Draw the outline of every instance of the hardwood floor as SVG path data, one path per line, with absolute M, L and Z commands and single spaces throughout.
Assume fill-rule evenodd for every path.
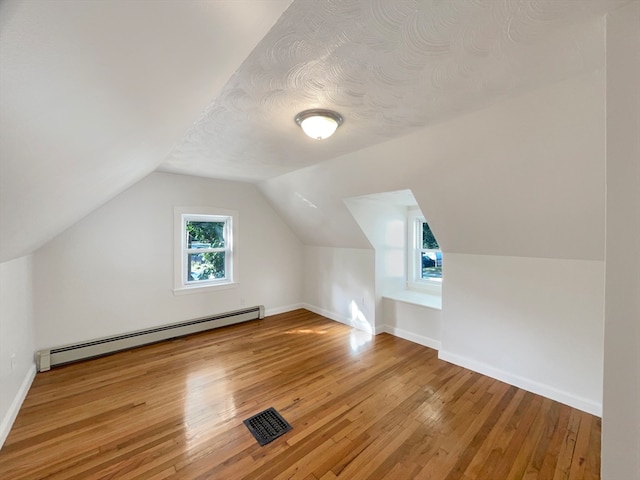
M 436 480 L 509 479 L 599 479 L 601 422 L 598 418 L 437 359 L 436 351 L 386 334 L 372 337 L 302 309 L 292 312 L 63 367 L 38 374 L 0 455 L 0 477 L 4 479 L 304 479 L 432 479 Z M 262 448 L 241 421 L 273 405 L 294 429 Z

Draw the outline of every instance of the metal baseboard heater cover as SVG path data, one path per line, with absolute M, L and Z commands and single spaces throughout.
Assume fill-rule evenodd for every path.
M 265 315 L 264 305 L 219 314 L 212 316 L 189 320 L 161 326 L 93 340 L 44 350 L 36 351 L 36 364 L 39 372 L 49 371 L 52 366 L 61 365 L 104 355 L 153 343 L 178 337 L 189 335 L 224 326 L 256 319 L 263 319 Z

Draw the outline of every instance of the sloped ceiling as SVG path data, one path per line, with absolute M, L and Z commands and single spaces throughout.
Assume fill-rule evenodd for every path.
M 0 262 L 27 254 L 156 168 L 172 172 L 259 182 L 401 136 L 423 127 L 500 101 L 504 98 L 598 68 L 602 63 L 603 45 L 591 19 L 632 0 L 295 0 L 164 1 L 160 2 L 106 0 L 94 3 L 82 0 L 8 1 L 0 4 Z M 320 143 L 304 137 L 292 120 L 298 111 L 316 106 L 338 109 L 346 121 L 331 141 Z
M 346 248 L 372 248 L 344 202 L 350 198 L 410 189 L 445 253 L 603 261 L 604 251 L 605 143 L 604 73 L 597 70 L 513 97 L 486 108 L 439 123 L 413 133 L 261 182 L 259 186 L 304 244 Z M 389 195 L 375 195 L 381 200 Z
M 83 0 L 3 1 L 0 11 L 0 262 L 29 253 L 120 192 L 153 171 L 188 130 L 203 108 L 215 97 L 251 51 L 290 4 L 290 0 L 157 1 L 87 1 Z
M 371 0 L 329 1 L 299 0 L 293 3 L 251 54 L 161 166 L 162 171 L 253 181 L 267 179 L 415 131 L 429 124 L 490 105 L 506 97 L 566 78 L 602 66 L 603 49 L 597 26 L 587 21 L 628 0 L 431 0 Z M 321 107 L 337 110 L 346 120 L 332 140 L 319 143 L 302 135 L 293 118 L 302 110 Z

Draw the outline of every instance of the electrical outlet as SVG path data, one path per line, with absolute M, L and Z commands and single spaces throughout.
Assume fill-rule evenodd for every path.
M 11 355 L 10 360 L 10 366 L 12 372 L 15 368 L 16 364 L 16 355 L 15 353 Z

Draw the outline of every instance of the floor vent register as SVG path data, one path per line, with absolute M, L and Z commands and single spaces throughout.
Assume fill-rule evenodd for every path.
M 243 421 L 246 426 L 256 439 L 261 446 L 264 446 L 292 429 L 291 425 L 272 407 L 271 407 Z

